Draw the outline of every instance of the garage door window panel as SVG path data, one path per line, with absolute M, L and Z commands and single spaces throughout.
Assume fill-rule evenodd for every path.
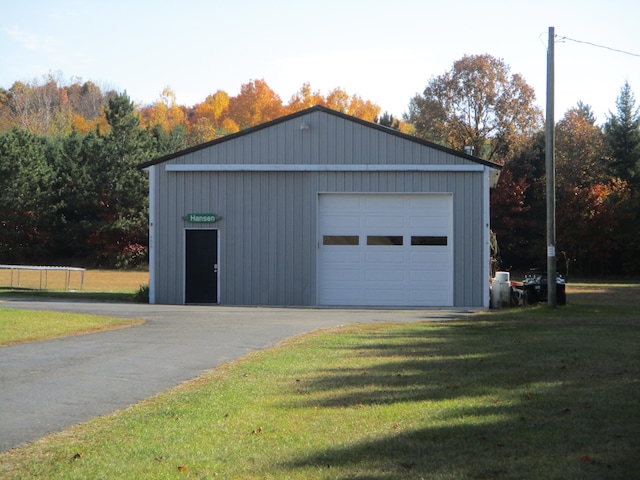
M 323 235 L 323 245 L 328 246 L 359 246 L 359 236 L 347 235 Z
M 367 246 L 403 246 L 403 236 L 393 236 L 375 235 L 367 236 Z
M 411 246 L 448 246 L 448 238 L 445 236 L 411 236 Z

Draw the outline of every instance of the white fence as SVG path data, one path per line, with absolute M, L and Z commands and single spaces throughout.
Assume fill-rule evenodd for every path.
M 21 286 L 21 271 L 39 271 L 39 289 L 46 289 L 48 286 L 48 273 L 51 271 L 65 271 L 65 290 L 70 290 L 71 286 L 71 272 L 80 272 L 81 279 L 80 282 L 80 289 L 83 289 L 84 285 L 84 277 L 85 269 L 83 268 L 59 266 L 35 266 L 13 265 L 4 265 L 0 264 L 0 269 L 10 270 L 10 288 L 14 288 L 14 276 L 17 282 L 15 287 L 20 288 Z

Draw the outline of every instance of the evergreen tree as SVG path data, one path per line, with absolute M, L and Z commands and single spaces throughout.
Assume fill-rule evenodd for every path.
M 596 118 L 592 108 L 590 105 L 578 100 L 576 109 L 580 111 L 583 119 L 595 127 L 596 122 Z
M 634 95 L 628 82 L 622 87 L 620 95 L 616 101 L 617 111 L 616 115 L 610 112 L 610 116 L 604 127 L 605 138 L 610 152 L 610 170 L 613 175 L 627 181 L 634 187 L 640 187 L 640 108 L 636 108 Z
M 94 228 L 93 222 L 97 216 L 97 205 L 95 199 L 95 182 L 93 177 L 94 173 L 91 169 L 91 156 L 86 153 L 96 151 L 96 149 L 87 149 L 86 145 L 97 142 L 96 134 L 91 133 L 83 137 L 80 133 L 74 130 L 68 137 L 52 137 L 48 139 L 47 148 L 47 158 L 56 175 L 52 185 L 53 194 L 57 197 L 57 209 L 53 220 L 51 254 L 54 259 L 62 261 L 66 264 L 73 263 L 84 263 L 91 256 L 88 244 L 88 239 Z
M 640 108 L 636 107 L 635 98 L 629 83 L 625 82 L 616 101 L 617 113 L 611 114 L 604 126 L 605 139 L 608 147 L 609 167 L 611 174 L 627 183 L 630 189 L 630 195 L 620 203 L 619 212 L 621 219 L 619 228 L 614 232 L 615 240 L 621 251 L 618 264 L 618 271 L 628 273 L 640 271 L 640 257 L 636 254 L 640 248 L 640 238 L 638 226 L 640 222 Z
M 49 247 L 53 214 L 57 207 L 51 186 L 54 179 L 54 172 L 46 160 L 45 150 L 46 144 L 44 139 L 26 131 L 15 128 L 9 132 L 0 136 L 0 263 L 17 262 L 41 262 Z
M 380 125 L 388 127 L 396 130 L 400 130 L 400 122 L 387 112 L 384 112 L 381 117 L 376 117 L 374 121 Z
M 155 143 L 148 129 L 140 129 L 140 120 L 130 99 L 125 92 L 109 100 L 104 112 L 111 129 L 101 140 L 93 157 L 92 168 L 96 188 L 95 195 L 98 213 L 97 223 L 89 240 L 96 252 L 98 264 L 119 267 L 131 267 L 143 261 L 147 250 L 148 240 L 148 180 L 145 173 L 138 169 L 137 165 L 155 156 Z
M 182 125 L 175 126 L 168 134 L 160 125 L 157 125 L 152 128 L 152 134 L 156 142 L 157 155 L 160 156 L 166 155 L 185 149 L 189 146 L 187 132 L 186 128 Z

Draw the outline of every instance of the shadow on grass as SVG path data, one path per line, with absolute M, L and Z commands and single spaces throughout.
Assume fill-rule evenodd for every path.
M 630 308 L 607 316 L 589 304 L 551 313 L 542 309 L 479 315 L 471 320 L 452 323 L 415 325 L 402 330 L 376 330 L 355 337 L 357 347 L 344 348 L 341 354 L 353 366 L 328 368 L 301 382 L 299 400 L 293 408 L 379 408 L 392 405 L 407 405 L 418 413 L 411 427 L 391 423 L 388 434 L 372 434 L 370 439 L 318 452 L 290 463 L 287 468 L 324 468 L 330 476 L 331 468 L 339 466 L 355 473 L 341 478 L 607 478 L 636 478 L 640 453 L 640 322 Z
M 54 300 L 75 301 L 117 302 L 132 302 L 134 297 L 133 293 L 111 292 L 94 292 L 76 291 L 62 292 L 42 290 L 37 290 L 21 288 L 6 288 L 0 290 L 0 299 L 5 298 L 14 298 L 26 300 L 31 298 L 39 300 L 45 300 L 50 299 Z

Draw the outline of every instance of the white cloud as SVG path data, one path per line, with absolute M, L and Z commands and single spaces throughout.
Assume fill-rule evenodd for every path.
M 60 48 L 61 42 L 54 36 L 40 36 L 26 31 L 15 26 L 10 28 L 7 32 L 10 38 L 11 38 L 18 43 L 24 48 L 28 50 L 42 52 L 55 52 Z

